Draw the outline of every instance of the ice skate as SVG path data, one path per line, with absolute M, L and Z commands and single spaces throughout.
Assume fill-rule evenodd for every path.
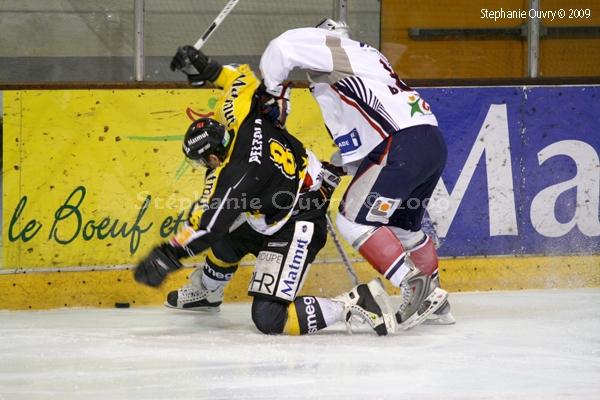
M 451 308 L 450 304 L 447 299 L 438 309 L 427 317 L 423 323 L 427 325 L 451 325 L 457 322 L 456 321 L 451 312 Z M 437 276 L 431 279 L 430 286 L 440 288 L 439 277 Z
M 447 299 L 442 306 L 436 311 L 428 316 L 422 324 L 429 325 L 451 325 L 457 323 L 451 312 L 451 308 L 450 304 Z
M 375 331 L 379 335 L 385 335 L 396 332 L 396 323 L 394 319 L 393 309 L 388 296 L 379 278 L 378 278 L 366 284 L 361 284 L 356 286 L 348 292 L 341 295 L 332 300 L 344 302 L 344 319 L 350 333 L 351 331 L 351 323 L 353 319 L 368 323 Z
M 216 290 L 212 291 L 208 290 L 204 285 L 202 281 L 203 268 L 197 268 L 190 276 L 190 284 L 182 287 L 169 293 L 164 304 L 166 307 L 185 310 L 196 311 L 203 311 L 216 312 L 220 311 L 220 304 L 222 303 L 224 295 L 224 286 L 220 287 Z
M 455 320 L 450 313 L 450 306 L 447 299 L 448 293 L 432 282 L 432 278 L 420 272 L 417 268 L 414 268 L 405 278 L 401 284 L 402 295 L 403 301 L 396 315 L 396 319 L 400 327 L 405 330 L 410 329 L 423 323 L 428 319 L 432 322 L 438 320 L 438 324 L 442 324 L 442 320 L 451 321 Z M 449 324 L 454 322 L 447 322 L 444 324 Z

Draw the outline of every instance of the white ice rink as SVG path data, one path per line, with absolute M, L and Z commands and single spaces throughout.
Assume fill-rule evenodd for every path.
M 36 312 L 0 312 L 0 399 L 287 399 L 545 399 L 600 399 L 600 289 L 501 292 L 450 294 L 457 323 L 453 326 L 422 326 L 392 337 L 378 337 L 366 329 L 348 337 L 343 324 L 309 337 L 263 336 L 252 327 L 249 305 L 224 305 L 220 314 L 202 314 L 157 308 L 110 309 L 66 309 Z

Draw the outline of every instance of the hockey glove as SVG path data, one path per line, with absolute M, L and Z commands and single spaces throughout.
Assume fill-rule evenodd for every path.
M 173 248 L 167 243 L 155 247 L 145 259 L 141 261 L 134 271 L 134 277 L 137 282 L 151 286 L 156 287 L 160 285 L 169 273 L 182 267 L 182 266 Z
M 358 169 L 361 160 L 344 164 L 342 157 L 340 149 L 333 153 L 330 159 L 330 164 L 335 167 L 339 167 L 343 172 L 340 176 L 348 175 L 353 176 L 355 175 Z
M 326 199 L 330 199 L 335 189 L 339 184 L 341 180 L 341 176 L 345 175 L 343 168 L 339 167 L 327 162 L 322 161 L 322 171 L 323 179 L 321 187 L 321 191 Z
M 259 98 L 260 112 L 277 127 L 284 129 L 287 117 L 291 110 L 290 95 L 291 84 L 279 84 L 275 89 L 271 90 L 267 89 L 263 84 L 257 89 L 257 94 Z
M 217 62 L 192 46 L 187 45 L 179 47 L 170 64 L 170 69 L 173 71 L 180 70 L 187 75 L 188 81 L 193 84 L 202 85 L 207 80 L 212 81 L 216 80 L 222 70 L 222 66 Z

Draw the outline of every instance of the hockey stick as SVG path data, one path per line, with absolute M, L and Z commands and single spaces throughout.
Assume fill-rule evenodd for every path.
M 200 50 L 208 39 L 214 32 L 217 28 L 230 13 L 239 1 L 240 0 L 229 0 L 224 7 L 211 24 L 197 41 L 194 46 L 198 50 Z
M 359 281 L 350 260 L 338 238 L 331 220 L 329 212 L 327 212 L 326 217 L 327 224 L 327 228 L 342 259 L 343 263 L 352 282 L 354 286 L 358 285 Z

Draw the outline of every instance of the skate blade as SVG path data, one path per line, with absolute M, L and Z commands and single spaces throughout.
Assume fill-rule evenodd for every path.
M 423 323 L 423 325 L 451 325 L 456 323 L 456 321 L 452 314 L 449 311 L 448 313 L 440 315 L 435 314 L 431 314 Z
M 186 311 L 196 312 L 209 313 L 216 313 L 220 312 L 220 306 L 206 306 L 192 307 L 184 308 L 173 306 L 167 302 L 164 302 L 163 305 L 168 308 L 177 310 Z
M 386 328 L 387 334 L 394 333 L 397 331 L 397 325 L 395 317 L 394 309 L 391 303 L 389 296 L 386 291 L 380 278 L 376 278 L 367 284 L 375 300 L 379 306 L 382 312 L 383 320 Z
M 407 330 L 419 325 L 424 322 L 427 318 L 441 307 L 444 303 L 448 297 L 448 293 L 444 290 L 439 288 L 435 288 L 424 301 L 424 303 L 429 303 L 426 309 L 422 311 L 419 310 L 414 313 L 407 320 L 400 324 L 400 326 L 403 330 Z

